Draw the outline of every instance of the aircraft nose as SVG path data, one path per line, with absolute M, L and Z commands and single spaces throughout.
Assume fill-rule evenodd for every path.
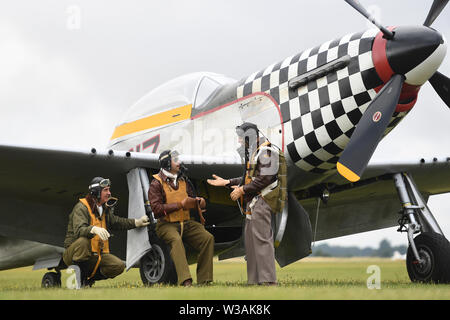
M 414 85 L 420 85 L 426 82 L 435 72 L 441 63 L 446 53 L 446 45 L 444 39 L 440 33 L 428 27 L 422 26 L 405 26 L 395 28 L 395 34 L 393 39 L 387 41 L 386 48 L 386 55 L 390 66 L 395 74 L 401 74 L 406 76 L 406 83 Z

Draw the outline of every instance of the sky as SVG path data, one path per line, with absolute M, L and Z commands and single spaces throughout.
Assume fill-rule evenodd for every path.
M 362 31 L 373 27 L 358 13 L 343 1 L 329 0 L 302 1 L 288 0 L 271 1 L 265 0 L 177 0 L 155 1 L 51 0 L 29 1 L 18 0 L 0 2 L 0 144 L 12 144 L 82 148 L 105 147 L 115 126 L 129 107 L 153 88 L 180 75 L 201 71 L 220 73 L 235 79 L 240 79 L 273 63 L 309 48 L 352 32 Z M 421 88 L 418 102 L 411 112 L 379 145 L 372 159 L 391 161 L 404 159 L 431 158 L 435 156 L 450 156 L 450 112 L 428 83 Z M 422 24 L 431 5 L 432 0 L 360 0 L 384 25 L 413 25 Z M 318 242 L 339 245 L 377 246 L 382 239 L 387 239 L 394 245 L 407 244 L 406 235 L 397 233 L 394 228 Z M 445 234 L 450 234 L 450 194 L 430 197 L 429 205 Z M 450 5 L 432 25 L 446 37 L 450 39 Z M 450 59 L 448 55 L 439 69 L 443 74 L 450 75 Z

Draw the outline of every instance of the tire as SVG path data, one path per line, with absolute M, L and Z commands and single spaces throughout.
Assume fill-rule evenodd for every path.
M 165 242 L 155 236 L 150 241 L 152 248 L 140 259 L 140 273 L 141 279 L 145 285 L 164 284 L 170 284 L 174 285 L 177 284 L 177 274 L 172 260 L 170 256 L 170 250 Z
M 408 274 L 412 282 L 433 283 L 450 283 L 450 243 L 444 236 L 436 233 L 423 233 L 413 239 L 420 257 L 425 262 L 421 264 L 417 263 L 410 245 L 408 248 L 406 261 Z
M 61 275 L 60 273 L 52 272 L 48 272 L 43 276 L 41 286 L 43 287 L 41 288 L 46 288 L 61 287 Z

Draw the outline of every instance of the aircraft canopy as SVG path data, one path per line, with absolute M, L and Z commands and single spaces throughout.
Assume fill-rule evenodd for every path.
M 150 115 L 168 110 L 176 107 L 180 107 L 190 105 L 194 108 L 199 106 L 219 87 L 226 84 L 236 82 L 236 80 L 227 77 L 223 75 L 206 72 L 198 72 L 181 76 L 169 81 L 154 89 L 147 94 L 130 107 L 121 122 L 122 124 L 137 120 Z

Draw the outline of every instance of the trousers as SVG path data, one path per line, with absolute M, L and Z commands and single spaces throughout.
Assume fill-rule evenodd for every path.
M 79 262 L 88 262 L 89 270 L 89 276 L 94 269 L 98 259 L 97 255 L 92 254 L 91 249 L 91 243 L 89 239 L 85 237 L 80 237 L 75 241 L 64 251 L 63 255 L 63 259 L 64 263 L 68 266 L 75 264 Z M 123 261 L 114 255 L 109 253 L 103 253 L 101 256 L 101 260 L 98 269 L 103 276 L 107 278 L 113 278 L 121 274 L 125 270 L 125 265 Z
M 197 275 L 197 281 L 199 284 L 213 282 L 213 266 L 214 244 L 214 237 L 205 229 L 203 225 L 193 220 L 185 220 L 182 225 L 180 222 L 168 222 L 159 220 L 157 224 L 156 229 L 156 233 L 159 238 L 167 243 L 170 248 L 170 254 L 176 269 L 178 280 L 178 284 L 182 284 L 186 280 L 192 278 L 186 256 L 185 246 L 184 248 L 183 240 L 199 252 L 196 271 Z
M 276 283 L 276 280 L 275 254 L 273 242 L 273 233 L 271 223 L 272 213 L 270 207 L 261 196 L 256 202 L 252 210 L 251 209 L 252 214 L 246 220 L 244 232 L 245 234 L 245 245 L 247 264 L 247 268 L 248 284 L 260 284 L 270 282 Z

